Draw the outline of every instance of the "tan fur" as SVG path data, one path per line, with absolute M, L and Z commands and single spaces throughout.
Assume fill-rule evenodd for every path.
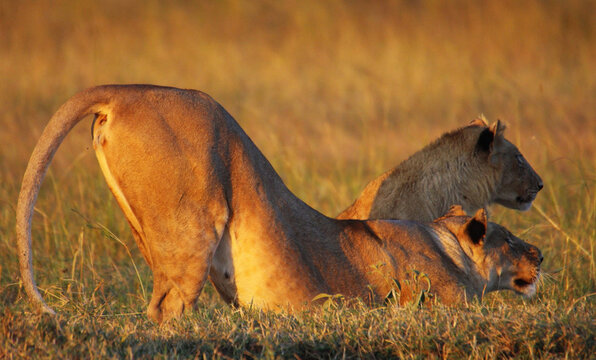
M 466 212 L 470 214 L 495 202 L 507 207 L 520 210 L 528 210 L 543 185 L 540 178 L 516 147 L 503 137 L 504 126 L 498 121 L 490 127 L 481 119 L 477 119 L 467 126 L 444 135 L 394 168 L 369 183 L 355 202 L 338 216 L 339 219 L 405 219 L 423 221 L 431 221 L 447 211 L 451 205 L 461 204 Z
M 523 271 L 536 275 L 522 278 L 533 285 L 539 271 L 537 260 L 527 254 L 539 254 L 538 250 L 524 243 L 525 251 L 518 253 L 504 247 L 503 232 L 494 232 L 499 238 L 483 240 L 486 221 L 483 211 L 474 218 L 485 226 L 469 235 L 470 218 L 455 211 L 431 224 L 403 221 L 368 221 L 331 219 L 315 211 L 290 192 L 268 162 L 232 117 L 208 95 L 197 91 L 152 86 L 132 85 L 128 86 L 102 86 L 83 91 L 66 102 L 51 119 L 34 150 L 25 174 L 17 208 L 17 232 L 21 273 L 27 294 L 43 310 L 53 312 L 43 301 L 34 283 L 31 262 L 31 221 L 33 208 L 42 179 L 54 153 L 69 130 L 87 114 L 96 114 L 93 130 L 93 145 L 107 182 L 130 224 L 135 238 L 153 273 L 154 287 L 147 315 L 159 322 L 179 314 L 194 305 L 208 276 L 226 301 L 265 308 L 300 308 L 321 293 L 361 296 L 372 301 L 380 301 L 391 289 L 390 279 L 394 278 L 404 285 L 403 294 L 408 293 L 408 277 L 412 269 L 427 273 L 431 281 L 431 290 L 443 301 L 450 302 L 481 295 L 485 291 L 509 288 L 525 292 L 512 286 Z M 378 264 L 383 264 L 382 271 L 371 271 Z M 495 248 L 493 256 L 486 250 Z

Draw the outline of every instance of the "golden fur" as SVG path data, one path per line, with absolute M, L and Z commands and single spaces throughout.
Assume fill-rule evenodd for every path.
M 225 301 L 267 308 L 302 307 L 320 293 L 341 294 L 379 301 L 392 289 L 387 279 L 396 279 L 407 288 L 407 280 L 412 268 L 429 275 L 432 292 L 447 303 L 482 295 L 486 290 L 511 289 L 530 295 L 539 273 L 540 253 L 536 248 L 510 236 L 506 230 L 496 231 L 485 239 L 486 215 L 482 209 L 473 218 L 456 209 L 431 224 L 406 221 L 368 221 L 331 219 L 315 211 L 291 193 L 262 154 L 231 116 L 209 96 L 198 91 L 143 85 L 113 86 L 90 88 L 69 99 L 50 120 L 33 152 L 24 177 L 17 209 L 17 233 L 21 274 L 27 294 L 43 311 L 54 312 L 43 301 L 34 283 L 31 262 L 31 218 L 39 187 L 55 151 L 72 127 L 88 114 L 96 114 L 92 131 L 94 148 L 106 181 L 129 222 L 138 245 L 153 273 L 153 292 L 147 315 L 159 322 L 179 314 L 194 305 L 208 276 Z M 383 264 L 382 271 L 371 271 L 378 264 Z M 507 235 L 517 244 L 508 246 Z
M 421 221 L 431 221 L 446 212 L 452 204 L 460 204 L 470 214 L 495 202 L 507 207 L 520 210 L 528 210 L 544 183 L 516 147 L 503 137 L 504 126 L 498 121 L 489 127 L 483 119 L 477 119 L 467 126 L 445 134 L 438 139 L 397 166 L 369 183 L 355 202 L 338 216 L 339 219 L 405 219 Z

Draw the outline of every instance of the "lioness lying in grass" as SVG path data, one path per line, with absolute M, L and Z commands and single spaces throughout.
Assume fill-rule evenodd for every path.
M 70 129 L 88 114 L 96 114 L 92 131 L 94 148 L 106 181 L 129 222 L 138 245 L 153 273 L 154 287 L 147 314 L 158 323 L 194 306 L 208 276 L 225 299 L 242 305 L 251 304 L 266 308 L 300 307 L 322 293 L 369 297 L 376 301 L 382 299 L 391 288 L 388 278 L 404 282 L 410 269 L 415 269 L 428 275 L 432 290 L 441 301 L 452 302 L 500 289 L 512 289 L 526 295 L 533 295 L 542 257 L 538 249 L 514 237 L 498 225 L 488 224 L 483 209 L 470 218 L 457 208 L 431 224 L 402 221 L 335 220 L 320 214 L 292 194 L 262 154 L 231 116 L 209 96 L 198 91 L 143 85 L 94 87 L 77 94 L 60 107 L 48 124 L 34 150 L 25 173 L 17 207 L 17 232 L 21 273 L 26 291 L 35 304 L 49 312 L 54 312 L 43 301 L 33 281 L 31 253 L 31 221 L 34 206 L 41 182 L 55 152 Z M 498 228 L 485 238 L 486 227 Z M 384 274 L 372 269 L 383 263 Z

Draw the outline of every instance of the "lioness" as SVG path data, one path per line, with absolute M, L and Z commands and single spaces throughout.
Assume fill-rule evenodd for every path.
M 406 219 L 427 222 L 441 216 L 452 204 L 461 204 L 466 212 L 470 214 L 495 202 L 509 208 L 525 211 L 529 209 L 538 192 L 543 188 L 542 180 L 515 146 L 505 138 L 503 134 L 505 127 L 498 121 L 489 127 L 483 119 L 475 119 L 470 125 L 445 134 L 395 167 L 369 183 L 355 202 L 338 215 L 338 219 Z
M 41 182 L 55 152 L 70 129 L 88 114 L 96 114 L 92 131 L 94 149 L 107 183 L 130 224 L 134 237 L 153 274 L 154 286 L 147 314 L 158 322 L 177 315 L 194 305 L 209 275 L 220 294 L 228 301 L 275 309 L 286 306 L 299 307 L 321 293 L 381 298 L 391 289 L 387 278 L 403 279 L 405 271 L 413 268 L 428 274 L 437 297 L 449 302 L 499 289 L 512 289 L 528 296 L 534 292 L 541 256 L 538 249 L 515 238 L 501 227 L 485 240 L 486 216 L 482 209 L 472 219 L 456 209 L 434 223 L 426 225 L 417 222 L 338 220 L 326 217 L 308 206 L 290 192 L 266 159 L 232 117 L 208 95 L 198 91 L 143 85 L 114 85 L 91 88 L 77 94 L 60 107 L 48 124 L 34 150 L 25 173 L 17 208 L 17 233 L 21 274 L 27 294 L 43 311 L 54 312 L 43 301 L 33 280 L 31 250 L 31 221 L 34 206 Z M 371 265 L 384 264 L 385 274 L 371 270 Z

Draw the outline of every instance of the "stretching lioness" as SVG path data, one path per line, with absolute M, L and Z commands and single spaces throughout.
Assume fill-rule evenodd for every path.
M 321 293 L 341 293 L 347 296 L 370 296 L 376 301 L 390 290 L 387 277 L 403 281 L 405 271 L 413 268 L 428 274 L 434 291 L 440 299 L 449 302 L 472 296 L 481 296 L 483 291 L 511 289 L 530 296 L 534 292 L 541 256 L 538 249 L 521 241 L 499 227 L 485 241 L 486 217 L 483 210 L 470 219 L 457 209 L 429 226 L 413 222 L 339 220 L 328 218 L 308 206 L 289 191 L 266 159 L 232 117 L 208 95 L 197 91 L 142 85 L 100 86 L 83 91 L 67 101 L 50 120 L 34 150 L 25 173 L 17 208 L 17 232 L 21 274 L 27 294 L 43 311 L 54 312 L 43 301 L 33 281 L 31 250 L 31 221 L 34 206 L 41 182 L 55 152 L 71 128 L 88 114 L 96 114 L 92 131 L 94 148 L 106 181 L 129 222 L 138 245 L 153 273 L 154 287 L 147 314 L 158 323 L 194 306 L 208 276 L 225 300 L 275 309 L 286 306 L 299 307 Z M 385 274 L 370 270 L 376 264 L 384 264 Z
M 477 119 L 467 126 L 445 134 L 435 141 L 410 157 L 399 165 L 369 183 L 355 202 L 338 216 L 339 219 L 405 219 L 421 221 L 430 221 L 442 215 L 452 204 L 461 204 L 466 212 L 471 213 L 494 202 L 510 208 L 524 211 L 529 209 L 537 194 L 543 187 L 542 180 L 515 146 L 503 137 L 504 126 L 498 121 L 489 127 L 483 119 Z

